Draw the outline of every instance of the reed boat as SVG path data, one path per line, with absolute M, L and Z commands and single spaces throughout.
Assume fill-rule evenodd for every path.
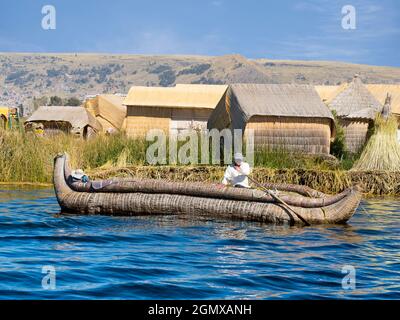
M 269 184 L 264 187 L 279 190 L 279 196 L 285 204 L 279 202 L 263 190 L 228 187 L 218 189 L 216 184 L 199 182 L 176 182 L 153 179 L 142 179 L 128 178 L 83 182 L 74 182 L 71 178 L 71 170 L 67 154 L 60 154 L 55 157 L 54 164 L 54 186 L 57 199 L 63 213 L 84 214 L 97 214 L 121 216 L 177 214 L 244 220 L 280 224 L 303 224 L 302 220 L 292 211 L 294 210 L 310 224 L 341 224 L 347 222 L 352 216 L 359 205 L 361 198 L 361 192 L 357 186 L 351 187 L 336 195 L 328 195 L 304 186 L 285 184 Z

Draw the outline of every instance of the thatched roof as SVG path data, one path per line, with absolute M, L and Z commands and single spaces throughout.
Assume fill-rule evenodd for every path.
M 342 91 L 335 97 L 329 105 L 331 109 L 335 110 L 339 117 L 354 118 L 374 119 L 376 112 L 379 112 L 381 110 L 382 106 L 376 98 L 371 94 L 358 76 L 355 76 L 352 82 Z
M 104 130 L 106 130 L 110 127 L 113 127 L 117 129 L 121 129 L 126 115 L 126 107 L 123 103 L 125 97 L 120 95 L 108 94 L 102 94 L 86 100 L 83 106 L 88 109 L 90 113 L 96 117 L 98 121 L 102 124 Z
M 386 97 L 388 93 L 391 97 L 391 112 L 400 115 L 400 85 L 392 84 L 368 84 L 370 85 L 366 85 L 368 89 L 374 97 L 378 100 L 380 104 L 384 105 Z
M 127 106 L 141 106 L 158 107 L 181 108 L 191 108 L 214 109 L 223 97 L 228 87 L 225 85 L 210 85 L 178 84 L 174 87 L 151 87 L 135 86 L 131 88 L 123 104 Z
M 348 87 L 348 83 L 343 83 L 345 84 L 337 85 L 318 85 L 314 86 L 315 89 L 319 95 L 322 101 L 327 104 L 330 104 L 337 95 Z
M 323 104 L 313 86 L 308 85 L 288 84 L 234 84 L 230 86 L 230 92 L 235 96 L 242 111 L 248 120 L 252 116 L 258 115 L 265 116 L 309 117 L 316 117 L 333 119 L 333 116 L 328 107 Z
M 60 106 L 40 106 L 24 123 L 33 122 L 66 122 L 70 123 L 73 128 L 83 128 L 88 125 L 97 131 L 101 130 L 101 126 L 98 122 L 86 109 L 82 107 Z

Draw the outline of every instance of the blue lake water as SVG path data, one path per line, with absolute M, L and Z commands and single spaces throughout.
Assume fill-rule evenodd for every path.
M 0 299 L 257 299 L 308 299 L 331 298 L 362 299 L 400 299 L 400 201 L 396 199 L 364 199 L 360 208 L 347 225 L 339 226 L 294 227 L 177 216 L 139 217 L 73 216 L 59 215 L 59 207 L 51 189 L 26 189 L 18 190 L 2 186 L 0 190 Z M 341 281 L 347 274 L 341 271 L 346 265 L 355 270 L 354 282 L 345 282 L 356 285 L 344 290 Z M 49 270 L 54 270 L 53 277 L 42 285 L 42 280 Z M 56 287 L 49 288 L 50 283 Z

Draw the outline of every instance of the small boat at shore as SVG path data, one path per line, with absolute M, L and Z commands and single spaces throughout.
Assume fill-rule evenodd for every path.
M 347 189 L 336 195 L 328 195 L 304 186 L 285 184 L 269 184 L 264 187 L 278 190 L 280 199 L 284 201 L 285 206 L 269 194 L 262 190 L 229 187 L 217 188 L 216 184 L 199 182 L 176 182 L 153 179 L 141 179 L 129 178 L 82 182 L 71 179 L 71 171 L 67 154 L 55 156 L 54 165 L 54 186 L 57 199 L 63 213 L 86 214 L 98 214 L 122 216 L 175 214 L 185 214 L 195 216 L 203 216 L 281 224 L 302 224 L 302 220 L 288 208 L 293 209 L 310 224 L 339 224 L 347 222 L 352 216 L 359 205 L 361 198 L 361 192 L 357 186 Z

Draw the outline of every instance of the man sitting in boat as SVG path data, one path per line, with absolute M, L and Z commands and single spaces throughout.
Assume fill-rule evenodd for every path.
M 225 186 L 229 185 L 240 188 L 250 188 L 248 181 L 248 176 L 251 172 L 250 165 L 244 161 L 243 155 L 240 153 L 235 153 L 233 159 L 233 163 L 226 168 L 222 182 L 222 184 Z

